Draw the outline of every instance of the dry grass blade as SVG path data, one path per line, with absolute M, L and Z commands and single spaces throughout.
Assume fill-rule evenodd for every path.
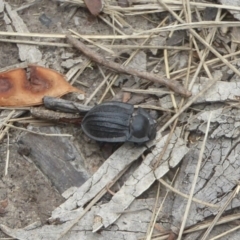
M 50 42 L 43 42 L 27 40 L 21 40 L 15 39 L 17 40 L 11 39 L 0 39 L 0 42 L 14 43 L 21 44 L 32 45 L 49 46 L 66 47 L 73 47 L 70 44 Z
M 200 60 L 200 62 L 195 72 L 191 82 L 189 86 L 189 89 L 192 89 L 193 85 L 195 82 L 197 78 L 202 67 L 203 66 L 209 78 L 212 79 L 212 76 L 205 62 L 205 60 L 207 57 L 209 53 L 209 49 L 205 49 L 204 51 L 200 52 L 199 50 L 196 42 L 194 38 L 194 46 L 195 44 L 197 51 L 198 49 L 198 53 Z M 206 38 L 206 42 L 211 44 L 214 38 L 216 33 L 216 29 L 211 29 L 207 37 Z M 220 16 L 220 11 L 218 11 L 216 18 L 217 20 Z
M 209 221 L 207 221 L 203 222 L 196 225 L 184 231 L 184 234 L 192 233 L 198 231 L 208 228 L 212 222 L 212 221 L 207 220 Z M 235 214 L 227 216 L 221 217 L 217 223 L 215 224 L 218 225 L 219 225 L 227 223 L 238 220 L 239 218 L 240 220 L 240 214 L 238 213 L 239 214 Z
M 185 226 L 192 201 L 193 196 L 194 192 L 198 177 L 201 166 L 203 156 L 206 143 L 210 126 L 211 119 L 212 113 L 210 113 L 210 114 L 207 125 L 206 130 L 205 136 L 204 137 L 203 142 L 199 156 L 198 163 L 196 167 L 196 169 L 192 185 L 190 192 L 189 197 L 186 208 L 183 218 L 182 224 L 179 232 L 178 239 L 179 240 L 181 240 L 182 235 L 184 231 Z
M 190 51 L 190 48 L 186 47 L 176 46 L 157 46 L 147 45 L 143 46 L 131 45 L 100 45 L 95 43 L 95 45 L 86 45 L 87 47 L 92 48 L 100 48 L 114 55 L 114 52 L 110 50 L 113 49 L 160 49 L 179 50 L 183 50 Z M 26 44 L 35 45 L 46 46 L 63 47 L 70 48 L 73 46 L 70 44 L 54 42 L 32 41 L 23 40 L 15 39 L 17 40 L 9 39 L 0 39 L 0 42 L 4 42 L 22 44 Z M 85 39 L 84 37 L 81 38 Z
M 96 43 L 89 39 L 70 29 L 69 30 L 69 31 L 79 37 L 79 38 L 84 40 L 90 43 L 94 46 L 94 45 L 103 50 L 113 55 L 115 54 L 113 51 L 97 43 Z
M 180 109 L 169 121 L 162 126 L 160 130 L 161 132 L 165 130 L 166 130 L 167 127 L 172 123 L 186 110 L 201 96 L 213 86 L 218 80 L 218 78 L 215 79 L 207 83 L 198 94 L 192 97 L 191 100 L 190 100 L 181 108 Z
M 105 91 L 100 100 L 98 103 L 101 103 L 105 97 L 107 93 L 108 92 L 110 87 L 114 84 L 118 77 L 118 76 L 116 73 L 112 80 L 110 84 Z M 139 51 L 139 49 L 136 49 L 130 56 L 122 65 L 123 66 L 127 66 L 138 53 Z M 144 46 L 147 42 L 152 36 L 153 35 L 149 35 L 149 37 L 144 40 L 140 45 L 140 46 Z M 159 23 L 158 27 L 162 26 L 167 21 L 168 17 L 166 17 Z M 137 45 L 139 45 L 138 43 Z
M 134 5 L 130 7 L 122 8 L 118 6 L 108 6 L 109 9 L 117 11 L 122 12 L 140 11 L 143 12 L 143 10 L 149 10 L 161 12 L 165 10 L 164 8 L 158 6 L 157 2 L 159 2 L 156 0 L 154 1 L 148 1 L 147 0 L 148 4 L 142 4 Z M 199 10 L 204 10 L 205 8 L 210 7 L 220 9 L 226 9 L 239 11 L 240 9 L 240 7 L 238 6 L 229 5 L 219 4 L 215 4 L 208 2 L 209 3 L 196 2 L 190 1 L 192 2 L 189 2 L 191 10 L 194 10 L 196 6 Z M 163 0 L 164 3 L 168 4 L 170 9 L 173 11 L 177 11 L 182 10 L 182 2 L 180 1 L 173 1 Z M 139 3 L 141 2 L 139 1 L 138 1 Z M 146 1 L 143 2 L 146 3 Z
M 180 69 L 170 73 L 171 76 L 175 75 L 177 76 L 172 78 L 174 79 L 178 79 L 180 76 L 180 78 L 185 76 L 186 74 L 186 72 L 187 68 L 182 68 L 184 69 Z M 213 65 L 216 64 L 221 60 L 219 58 L 215 58 L 210 60 L 209 60 L 204 63 L 209 67 L 210 66 L 214 68 L 219 66 L 217 66 Z M 238 51 L 236 52 L 224 55 L 223 57 L 226 58 L 235 57 L 240 54 L 240 51 Z M 195 66 L 191 66 L 191 73 L 194 73 L 196 71 L 196 67 Z M 236 59 L 235 61 L 237 61 Z
M 112 74 L 110 72 L 102 81 L 98 86 L 96 89 L 95 87 L 95 89 L 91 95 L 86 99 L 85 104 L 86 105 L 90 102 L 97 93 L 108 80 Z M 111 85 L 110 86 L 111 88 Z
M 4 128 L 3 130 L 2 125 L 3 127 L 5 123 L 6 124 L 10 119 L 11 119 L 15 112 L 15 110 L 12 110 L 9 114 L 4 120 L 4 121 L 0 123 L 0 141 L 4 138 L 5 134 L 9 131 L 9 126 Z M 11 123 L 10 124 L 11 126 Z
M 228 234 L 238 230 L 239 228 L 240 230 L 240 226 L 238 226 L 236 227 L 231 229 L 225 232 L 214 237 L 208 240 L 216 240 L 225 236 L 228 235 Z
M 230 203 L 239 192 L 240 188 L 240 185 L 237 185 L 233 192 L 231 193 L 226 202 L 223 206 L 219 211 L 218 213 L 210 225 L 207 230 L 202 237 L 201 240 L 206 240 L 209 234 L 218 221 L 221 216 L 226 209 Z
M 172 25 L 160 28 L 156 28 L 148 30 L 138 33 L 140 36 L 143 32 L 144 34 L 149 33 L 149 34 L 152 33 L 157 34 L 161 32 L 176 31 L 192 29 L 214 28 L 218 28 L 223 26 L 230 27 L 239 27 L 240 25 L 240 23 L 238 22 L 233 22 L 215 21 L 200 21 L 202 22 L 192 23 L 184 23 L 176 25 Z
M 157 212 L 157 214 L 156 212 L 154 216 L 154 212 L 152 216 L 154 217 L 153 220 L 154 221 L 151 221 L 149 226 L 150 228 L 148 230 L 146 240 L 150 240 L 152 239 L 153 229 L 154 231 L 154 226 L 157 220 L 157 218 L 159 215 L 159 214 L 163 207 L 163 203 L 164 204 L 169 193 L 169 191 L 167 191 L 161 204 Z M 173 184 L 178 174 L 179 169 L 178 169 L 175 174 L 173 179 L 171 183 L 171 185 Z M 160 178 L 159 180 L 161 180 Z M 159 184 L 160 186 L 160 183 Z
M 194 233 L 195 232 L 203 230 L 207 228 L 208 228 L 211 223 L 209 220 L 202 223 L 200 223 L 184 231 L 184 234 Z M 225 216 L 219 219 L 219 221 L 215 224 L 218 225 L 219 225 L 231 222 L 240 219 L 240 214 L 232 214 L 234 215 L 226 216 Z M 162 233 L 159 237 L 159 235 L 152 236 L 154 237 L 151 239 L 158 240 L 163 240 L 168 239 L 168 238 L 167 234 L 162 235 Z
M 160 182 L 158 185 L 157 193 L 156 197 L 155 204 L 151 218 L 148 229 L 146 235 L 146 240 L 151 240 L 152 235 L 154 227 L 154 225 L 156 221 L 156 217 L 158 216 L 157 211 L 157 205 L 159 200 L 160 190 Z
M 163 111 L 168 112 L 175 113 L 175 111 L 167 109 L 164 108 L 159 106 L 153 105 L 139 104 L 141 105 L 134 105 L 135 108 L 139 108 L 140 106 L 140 108 L 149 109 Z
M 71 79 L 71 77 L 73 77 L 72 80 L 70 82 L 72 86 L 74 84 L 72 83 L 78 82 L 78 83 L 83 85 L 83 83 L 77 80 L 84 71 L 86 68 L 91 66 L 91 61 L 87 59 L 78 67 L 76 67 L 71 74 L 69 72 L 68 79 Z M 83 86 L 89 87 L 86 84 Z M 75 75 L 74 77 L 72 76 Z
M 121 12 L 127 13 L 136 12 L 142 12 L 147 10 L 151 10 L 155 12 L 160 12 L 164 11 L 164 8 L 160 7 L 157 3 L 159 1 L 155 0 L 147 0 L 149 1 L 143 0 L 137 0 L 137 5 L 133 5 L 129 7 L 123 7 L 125 8 L 115 5 L 106 4 L 103 10 L 103 11 L 108 14 L 113 12 L 114 11 L 116 12 L 114 13 Z M 198 9 L 203 10 L 208 7 L 220 9 L 226 9 L 239 11 L 240 7 L 238 6 L 222 4 L 216 4 L 209 2 L 198 2 L 190 1 L 189 4 L 191 10 L 194 10 L 196 6 Z M 170 8 L 177 11 L 182 9 L 182 1 L 173 0 L 169 1 L 170 0 L 164 0 L 164 2 L 169 4 L 169 8 Z M 83 0 L 58 0 L 59 2 L 70 3 L 75 4 L 82 7 L 85 7 Z
M 0 36 L 13 36 L 22 37 L 26 37 L 33 38 L 31 37 L 45 38 L 51 38 L 64 39 L 66 38 L 65 34 L 56 34 L 38 33 L 29 33 L 11 32 L 6 32 L 0 31 Z M 148 35 L 99 35 L 96 34 L 92 35 L 80 35 L 83 37 L 89 39 L 129 39 L 142 39 L 147 38 L 150 36 Z M 72 36 L 75 37 L 77 36 Z
M 109 87 L 110 87 L 110 91 L 113 97 L 115 96 L 115 92 L 114 92 L 112 87 L 110 86 L 109 82 L 110 81 L 106 81 L 106 85 Z M 105 78 L 106 78 L 105 74 L 104 73 L 102 68 L 100 68 L 102 67 L 98 65 L 98 68 L 100 72 L 104 79 Z
M 158 181 L 162 184 L 168 189 L 177 194 L 187 199 L 189 199 L 189 195 L 187 195 L 181 192 L 165 182 L 163 179 L 159 179 Z M 218 210 L 219 206 L 206 202 L 203 201 L 195 198 L 193 196 L 192 201 L 212 208 L 217 208 Z
M 200 36 L 195 30 L 191 29 L 189 29 L 189 32 L 198 40 L 207 48 L 217 57 L 224 63 L 235 73 L 239 76 L 240 76 L 240 73 L 236 67 L 235 67 L 231 64 L 216 50 Z M 180 23 L 184 23 L 184 21 L 180 18 L 179 18 L 177 14 L 170 9 L 162 0 L 158 0 L 159 4 L 165 7 L 165 9 L 169 11 Z
M 3 128 L 1 127 L 11 119 L 15 112 L 15 110 L 12 110 L 5 119 L 1 122 L 0 123 L 0 128 Z
M 39 135 L 48 136 L 55 136 L 68 137 L 72 137 L 72 135 L 68 134 L 52 134 L 37 132 L 33 131 L 23 128 L 14 126 L 10 124 L 4 124 L 6 123 L 2 124 L 7 127 L 16 129 L 24 131 L 35 134 Z
M 9 134 L 7 131 L 7 149 L 6 156 L 5 171 L 5 177 L 8 173 L 9 159 L 9 153 L 10 155 L 9 146 Z

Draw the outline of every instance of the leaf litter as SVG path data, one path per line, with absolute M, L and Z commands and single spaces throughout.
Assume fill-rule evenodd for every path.
M 92 97 L 87 102 L 93 104 L 94 97 L 100 102 L 107 99 L 109 90 L 114 96 L 113 85 L 121 72 L 140 77 L 139 90 L 148 90 L 144 103 L 151 103 L 156 97 L 160 108 L 170 111 L 171 116 L 159 129 L 157 139 L 144 146 L 136 146 L 126 143 L 116 150 L 80 188 L 72 188 L 65 202 L 54 210 L 49 221 L 52 225 L 34 224 L 22 229 L 14 229 L 2 224 L 1 229 L 10 236 L 20 239 L 53 239 L 139 239 L 165 239 L 172 237 L 178 239 L 235 239 L 240 229 L 225 224 L 240 218 L 232 211 L 239 207 L 238 185 L 239 175 L 238 157 L 239 147 L 239 125 L 238 121 L 239 79 L 240 73 L 238 69 L 239 63 L 236 37 L 238 25 L 227 11 L 240 11 L 239 7 L 230 5 L 228 1 L 221 1 L 222 4 L 194 2 L 171 2 L 156 0 L 158 1 L 129 1 L 126 7 L 120 7 L 116 1 L 106 1 L 98 17 L 110 31 L 90 41 L 91 36 L 81 33 L 78 37 L 101 49 L 102 58 L 98 61 L 96 51 L 92 51 L 93 59 L 90 55 L 82 56 L 81 63 L 71 63 L 80 65 L 78 77 L 89 67 L 89 62 L 83 60 L 87 56 L 96 64 L 102 64 L 114 73 L 105 75 L 100 88 L 93 94 L 91 86 L 87 95 Z M 139 46 L 160 44 L 154 41 L 155 37 L 166 47 L 160 54 L 158 50 L 145 54 L 147 61 L 140 74 L 127 67 L 128 60 L 123 67 L 115 64 L 114 57 L 118 53 L 114 47 L 110 50 L 109 46 L 119 45 L 119 39 L 128 39 L 128 43 Z M 143 196 L 160 180 L 160 197 L 156 196 L 157 204 L 151 199 Z M 62 7 L 73 6 L 85 8 L 84 1 L 61 1 Z M 141 79 L 153 78 L 157 76 L 164 81 L 152 84 Z M 133 58 L 144 48 L 134 49 L 129 59 Z M 127 176 L 116 192 L 112 192 L 124 177 Z M 64 34 L 55 37 L 56 46 L 61 43 L 57 37 L 64 38 Z M 166 183 L 173 180 L 171 172 L 177 173 L 171 186 Z M 104 197 L 110 193 L 115 194 L 104 202 Z M 176 48 L 168 49 L 172 45 L 186 47 L 181 49 Z M 119 87 L 130 87 L 123 80 Z M 192 97 L 183 99 L 182 96 L 191 96 L 185 92 L 191 91 Z M 226 33 L 230 40 L 226 42 L 222 35 Z M 150 89 L 153 87 L 159 89 L 160 95 Z M 170 195 L 163 197 L 164 191 L 171 191 Z M 224 223 L 221 232 L 216 225 Z M 132 88 L 131 95 L 140 94 Z M 169 33 L 164 40 L 162 32 Z M 176 39 L 170 38 L 180 31 Z M 9 17 L 12 10 L 7 6 Z M 134 170 L 129 167 L 137 163 Z M 208 120 L 210 124 L 209 128 L 205 127 Z M 73 45 L 77 45 L 66 35 Z M 30 33 L 24 37 L 35 36 Z M 46 35 L 39 33 L 38 38 Z M 139 27 L 139 18 L 143 23 Z M 227 33 L 235 29 L 232 35 Z M 169 223 L 164 224 L 163 217 Z M 16 34 L 16 41 L 21 41 Z M 203 139 L 208 134 L 205 144 Z M 142 42 L 144 38 L 151 41 Z M 154 212 L 159 214 L 155 219 Z M 53 225 L 54 221 L 61 225 Z M 126 221 L 128 228 L 123 226 Z M 3 121 L 10 121 L 7 117 Z M 137 224 L 130 224 L 134 220 Z M 2 123 L 3 128 L 8 126 Z M 54 34 L 49 36 L 54 39 Z M 226 76 L 226 71 L 231 72 Z M 105 86 L 105 90 L 99 91 Z

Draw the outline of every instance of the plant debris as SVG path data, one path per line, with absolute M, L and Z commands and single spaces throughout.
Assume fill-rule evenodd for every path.
M 0 118 L 0 180 L 0 238 L 14 238 L 27 240 L 72 239 L 95 240 L 100 239 L 175 239 L 180 240 L 239 239 L 240 200 L 239 193 L 239 119 L 240 45 L 239 1 L 191 1 L 143 0 L 109 1 L 61 0 L 48 2 L 47 0 L 24 3 L 20 1 L 0 1 L 0 55 L 0 103 L 1 107 Z M 145 108 L 157 123 L 157 137 L 141 146 L 130 143 L 98 143 L 84 135 L 80 123 L 83 117 L 92 107 L 110 101 L 115 101 L 133 104 L 134 108 Z M 1 96 L 11 87 L 16 87 L 8 99 Z M 50 82 L 54 80 L 53 89 L 48 88 Z M 63 99 L 55 98 L 64 95 Z

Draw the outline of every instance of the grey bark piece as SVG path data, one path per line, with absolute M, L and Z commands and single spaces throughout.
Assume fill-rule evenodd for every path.
M 21 240 L 33 240 L 31 239 L 40 240 L 55 240 L 60 238 L 64 233 L 72 224 L 71 220 L 69 221 L 59 225 L 45 225 L 41 227 L 38 227 L 34 229 L 28 230 L 28 228 L 24 229 L 12 229 L 4 225 L 0 224 L 0 228 L 3 232 L 12 237 Z M 79 210 L 74 212 L 76 213 L 72 213 L 72 217 L 77 217 L 81 214 L 82 214 L 83 209 L 77 209 Z
M 52 218 L 57 218 L 66 212 L 76 209 L 76 207 L 80 207 L 84 205 L 92 199 L 115 178 L 119 175 L 119 173 L 132 163 L 133 161 L 137 160 L 146 149 L 145 145 L 140 147 L 129 143 L 125 143 L 107 159 L 104 163 L 93 176 L 89 179 L 79 188 L 77 190 L 68 200 L 53 211 Z
M 1 14 L 4 10 L 4 4 L 6 4 L 2 1 L 4 0 L 0 0 L 0 12 Z
M 197 99 L 194 103 L 194 104 L 199 103 L 215 102 L 219 102 L 236 101 L 240 96 L 240 82 L 224 82 L 218 81 L 203 95 Z M 167 96 L 161 99 L 161 106 L 165 108 L 171 108 L 173 107 L 171 99 L 169 96 Z M 194 96 L 198 94 L 205 86 L 205 84 L 198 83 L 200 84 L 194 84 L 192 91 L 192 95 Z M 180 99 L 177 95 L 176 97 L 176 101 L 180 100 Z
M 38 47 L 27 45 L 17 44 L 17 45 L 19 49 L 19 56 L 21 61 L 27 61 L 31 63 L 38 63 L 40 62 L 42 58 L 42 53 L 36 48 Z M 28 33 L 29 33 L 28 29 L 24 22 L 23 21 L 19 16 L 17 12 L 11 9 L 11 6 L 7 3 L 5 3 L 5 6 L 7 13 L 11 19 L 12 20 L 12 24 L 17 32 Z
M 105 240 L 110 240 L 114 239 L 118 240 L 127 239 L 137 240 L 141 237 L 144 237 L 152 215 L 152 207 L 155 203 L 155 199 L 141 199 L 135 201 L 131 206 L 129 210 L 134 212 L 124 214 L 116 221 L 115 225 L 110 228 L 101 231 L 101 234 L 97 233 L 92 233 L 92 223 L 94 220 L 99 209 L 99 207 L 95 206 L 88 212 L 86 214 L 68 233 L 59 239 L 64 240 L 73 239 L 80 240 L 96 240 L 100 239 Z M 40 226 L 38 225 L 34 228 L 32 225 L 23 229 L 11 229 L 3 225 L 0 225 L 0 228 L 8 235 L 21 240 L 41 240 L 54 240 L 60 238 L 66 230 L 70 223 L 71 226 L 71 219 L 75 218 L 81 214 L 82 208 L 74 212 L 73 210 L 67 219 L 65 215 L 65 217 L 59 220 L 64 222 L 59 225 L 48 225 Z M 165 217 L 171 210 L 172 204 L 172 200 L 170 197 L 166 200 L 169 204 L 166 205 L 160 213 L 158 219 L 158 223 L 162 225 L 167 229 L 170 227 L 170 219 Z M 161 197 L 157 207 L 161 204 L 162 200 Z M 144 219 L 144 221 L 139 221 L 136 219 Z
M 214 204 L 219 206 L 223 206 L 232 190 L 234 188 L 240 177 L 240 167 L 239 163 L 240 159 L 240 146 L 239 139 L 234 142 L 232 139 L 221 138 L 217 139 L 208 139 L 206 146 L 202 165 L 197 184 L 195 188 L 194 198 Z M 200 149 L 202 142 L 199 142 L 197 146 L 190 151 L 185 157 L 175 187 L 185 194 L 189 194 L 194 175 Z M 190 209 L 186 225 L 186 227 L 197 223 L 212 215 L 214 215 L 219 211 L 215 208 L 210 208 L 193 202 Z M 173 218 L 173 227 L 179 228 L 181 224 L 183 215 L 186 207 L 187 200 L 177 195 L 174 201 L 172 214 Z M 236 196 L 228 208 L 229 210 L 240 206 L 240 197 Z
M 54 137 L 45 136 L 27 133 L 21 136 L 19 142 L 24 146 L 32 148 L 29 157 L 40 169 L 48 178 L 53 184 L 60 193 L 62 193 L 69 188 L 74 186 L 78 187 L 82 185 L 89 177 L 89 175 L 83 166 L 83 161 L 77 150 L 72 143 L 68 138 Z M 56 128 L 50 127 L 52 128 L 45 128 L 43 132 L 55 132 L 59 133 L 57 126 Z M 78 169 L 74 167 L 74 164 L 80 166 Z
M 234 6 L 240 7 L 240 1 L 238 0 L 219 0 L 219 4 L 220 3 L 225 5 Z M 239 11 L 229 10 L 233 15 L 236 19 L 240 20 L 240 15 Z
M 197 130 L 201 131 L 201 132 L 205 133 L 206 127 L 207 122 L 210 114 L 211 111 L 212 113 L 211 124 L 211 132 L 210 136 L 211 138 L 215 138 L 224 136 L 228 138 L 235 138 L 239 136 L 240 134 L 240 109 L 236 109 L 228 108 L 221 107 L 221 108 L 209 111 L 205 111 L 201 112 L 188 120 L 188 128 L 190 131 Z
M 117 220 L 121 214 L 115 213 L 123 211 L 128 208 L 135 198 L 139 196 L 151 186 L 157 178 L 160 178 L 166 174 L 169 170 L 177 165 L 188 151 L 188 149 L 185 145 L 183 140 L 180 137 L 180 129 L 176 129 L 166 151 L 161 164 L 154 172 L 153 169 L 152 162 L 157 160 L 165 144 L 168 134 L 160 139 L 152 153 L 148 154 L 142 163 L 133 173 L 131 177 L 127 180 L 119 191 L 112 197 L 111 201 L 107 204 L 102 205 L 100 211 L 96 214 L 102 217 L 102 226 L 107 227 Z M 98 230 L 100 226 L 97 226 L 97 228 L 92 230 L 94 231 Z

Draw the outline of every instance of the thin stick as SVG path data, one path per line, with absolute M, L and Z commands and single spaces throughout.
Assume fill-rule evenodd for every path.
M 197 181 L 199 174 L 203 157 L 205 147 L 207 139 L 210 126 L 210 121 L 212 116 L 212 112 L 210 112 L 210 114 L 207 125 L 206 132 L 204 137 L 203 142 L 199 156 L 198 163 L 196 167 L 195 173 L 189 196 L 189 197 L 186 208 L 183 218 L 183 219 L 179 233 L 178 238 L 178 240 L 181 240 L 184 230 L 187 219 L 191 205 L 194 192 Z
M 129 75 L 138 76 L 139 78 L 143 78 L 153 82 L 159 83 L 163 85 L 168 87 L 175 92 L 185 97 L 189 97 L 191 96 L 191 92 L 190 92 L 184 88 L 181 84 L 176 81 L 158 76 L 151 73 L 145 72 L 139 72 L 139 71 L 132 68 L 126 67 L 114 62 L 111 62 L 107 60 L 94 51 L 88 48 L 82 43 L 76 39 L 74 38 L 69 34 L 67 34 L 66 37 L 72 45 L 82 52 L 94 61 L 106 67 L 116 71 L 120 73 L 129 74 Z

